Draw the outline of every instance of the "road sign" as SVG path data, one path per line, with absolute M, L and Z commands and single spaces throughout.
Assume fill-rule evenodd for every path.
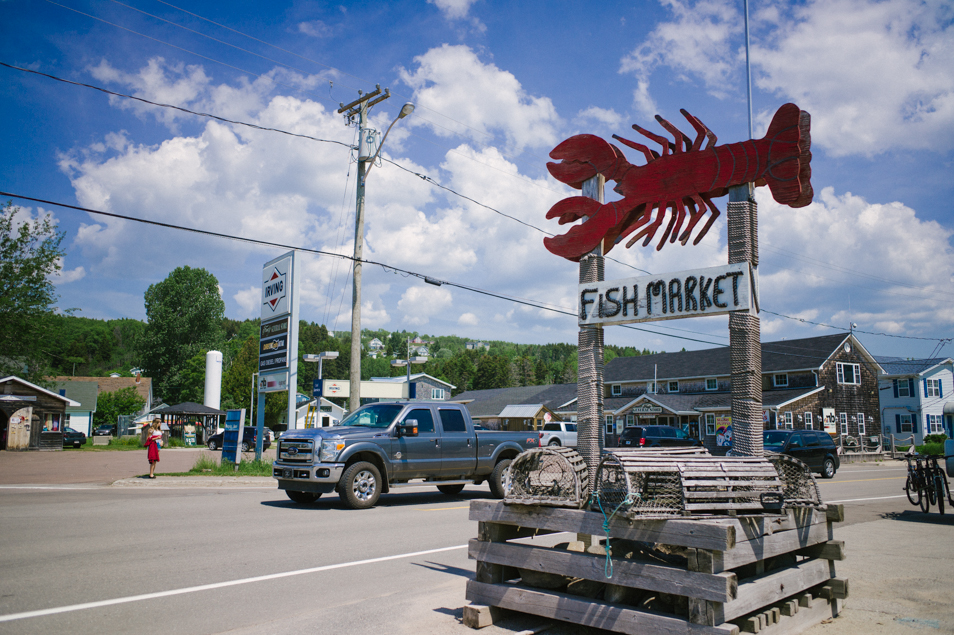
M 245 409 L 228 410 L 225 423 L 225 430 L 223 436 L 222 461 L 229 461 L 238 465 L 241 461 L 241 453 L 240 448 L 243 440 L 245 413 Z

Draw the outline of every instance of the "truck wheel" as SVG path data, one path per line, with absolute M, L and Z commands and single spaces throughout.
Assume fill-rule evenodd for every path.
M 557 439 L 552 439 L 548 444 L 548 446 L 553 447 L 559 447 L 561 444 L 559 440 Z
M 342 497 L 347 506 L 353 509 L 366 509 L 374 506 L 379 499 L 381 488 L 381 478 L 379 470 L 372 464 L 368 462 L 358 462 L 347 468 L 342 477 L 341 485 Z
M 437 486 L 438 490 L 444 494 L 452 496 L 459 494 L 464 488 L 464 484 L 457 484 L 455 485 L 441 485 Z
M 296 503 L 303 504 L 313 503 L 320 498 L 321 494 L 317 493 L 298 491 L 286 490 L 286 493 L 289 499 Z
M 492 473 L 489 481 L 492 495 L 496 498 L 503 499 L 505 494 L 504 482 L 511 463 L 511 459 L 503 459 L 497 463 Z

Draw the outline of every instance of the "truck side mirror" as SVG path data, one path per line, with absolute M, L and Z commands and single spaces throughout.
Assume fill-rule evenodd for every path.
M 397 436 L 401 437 L 405 436 L 410 437 L 414 437 L 418 436 L 418 421 L 413 419 L 409 419 L 397 425 Z

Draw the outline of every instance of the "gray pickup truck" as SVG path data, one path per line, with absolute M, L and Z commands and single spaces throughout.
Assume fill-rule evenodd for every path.
M 272 475 L 291 500 L 300 503 L 315 502 L 322 494 L 336 492 L 346 505 L 354 509 L 370 508 L 375 505 L 380 495 L 395 487 L 423 479 L 425 484 L 434 484 L 445 494 L 456 495 L 469 483 L 479 484 L 488 481 L 493 495 L 502 499 L 504 477 L 511 460 L 524 450 L 538 445 L 538 435 L 533 432 L 506 432 L 475 429 L 468 411 L 464 406 L 445 402 L 382 402 L 366 405 L 353 412 L 337 426 L 323 428 L 288 430 L 279 440 Z

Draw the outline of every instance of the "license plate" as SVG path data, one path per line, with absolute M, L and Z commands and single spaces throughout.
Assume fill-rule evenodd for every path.
M 286 478 L 292 478 L 294 472 L 290 469 L 283 469 L 283 477 Z

